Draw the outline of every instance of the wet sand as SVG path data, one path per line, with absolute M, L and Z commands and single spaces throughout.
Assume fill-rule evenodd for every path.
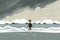
M 22 32 L 20 33 L 0 33 L 0 40 L 60 40 L 60 33 L 42 33 L 30 32 Z

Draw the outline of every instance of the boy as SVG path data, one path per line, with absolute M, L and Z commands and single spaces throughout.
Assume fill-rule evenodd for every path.
M 32 26 L 31 19 L 27 20 L 29 21 L 28 25 L 29 29 L 27 30 L 31 30 Z

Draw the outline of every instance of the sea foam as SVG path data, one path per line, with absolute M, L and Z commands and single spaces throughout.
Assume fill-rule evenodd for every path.
M 19 28 L 13 27 L 12 27 L 8 25 L 9 26 L 1 27 L 0 28 L 0 33 L 13 32 L 29 32 L 28 28 L 24 27 Z M 37 28 L 32 28 L 31 32 L 38 32 L 51 33 L 60 33 L 60 27 L 53 27 L 45 28 L 41 28 L 35 27 Z

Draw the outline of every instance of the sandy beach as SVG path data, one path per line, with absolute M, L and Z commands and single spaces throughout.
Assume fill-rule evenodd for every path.
M 36 32 L 38 33 L 32 32 L 23 32 L 19 33 L 0 33 L 0 40 L 60 40 L 60 34 L 58 33 L 40 33 Z

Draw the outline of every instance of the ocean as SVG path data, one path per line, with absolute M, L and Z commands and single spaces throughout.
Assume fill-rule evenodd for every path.
M 32 30 L 30 31 L 35 32 L 41 32 L 54 33 L 60 33 L 60 24 L 32 24 Z M 8 23 L 4 24 L 0 24 L 0 33 L 11 32 L 28 32 L 28 24 L 17 24 L 19 23 L 13 24 L 15 23 L 11 24 L 6 24 Z
M 36 28 L 34 27 L 44 28 L 55 27 L 60 27 L 60 24 L 32 24 L 33 26 L 31 27 Z M 23 27 L 28 27 L 28 24 L 21 24 L 15 23 L 17 24 L 0 24 L 0 27 L 4 27 L 8 25 L 14 27 L 18 28 Z

